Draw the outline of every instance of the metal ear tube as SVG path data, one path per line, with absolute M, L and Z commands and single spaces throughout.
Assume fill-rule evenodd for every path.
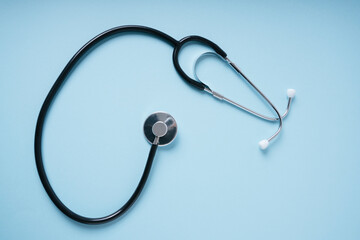
M 259 146 L 263 151 L 268 147 L 270 142 L 279 134 L 282 128 L 282 120 L 286 117 L 289 112 L 291 105 L 292 100 L 295 96 L 296 91 L 293 89 L 288 89 L 287 91 L 288 101 L 286 110 L 283 115 L 280 115 L 279 112 L 272 102 L 264 95 L 264 93 L 257 88 L 242 72 L 228 57 L 224 57 L 215 52 L 206 52 L 199 56 L 195 62 L 193 68 L 195 79 L 199 82 L 203 82 L 199 78 L 197 73 L 197 69 L 198 65 L 203 59 L 207 57 L 212 56 L 216 57 L 224 61 L 235 71 L 252 86 L 261 97 L 265 99 L 267 103 L 271 106 L 275 113 L 276 113 L 277 117 L 269 117 L 259 113 L 236 102 L 226 97 L 219 93 L 214 91 L 206 85 L 205 91 L 210 94 L 214 97 L 219 100 L 224 101 L 250 114 L 262 119 L 269 121 L 279 121 L 279 126 L 277 130 L 273 135 L 266 139 L 259 141 Z

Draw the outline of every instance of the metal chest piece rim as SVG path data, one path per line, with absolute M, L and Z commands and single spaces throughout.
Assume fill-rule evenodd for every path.
M 143 128 L 145 137 L 150 144 L 155 144 L 160 146 L 164 146 L 170 144 L 175 138 L 177 134 L 177 124 L 174 118 L 169 114 L 165 112 L 156 112 L 152 114 L 145 120 Z

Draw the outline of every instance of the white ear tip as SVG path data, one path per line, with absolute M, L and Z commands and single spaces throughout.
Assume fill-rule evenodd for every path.
M 269 141 L 265 139 L 263 141 L 262 139 L 259 143 L 259 147 L 263 150 L 264 150 L 268 147 L 269 143 Z
M 287 89 L 287 96 L 290 98 L 294 98 L 296 93 L 296 90 L 294 89 Z

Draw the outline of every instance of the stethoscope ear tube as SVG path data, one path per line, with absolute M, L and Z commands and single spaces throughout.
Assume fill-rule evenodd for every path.
M 211 89 L 208 85 L 204 90 L 220 101 L 224 101 L 252 115 L 267 121 L 279 122 L 279 126 L 276 132 L 270 137 L 262 140 L 258 143 L 260 148 L 264 150 L 268 147 L 270 142 L 279 134 L 282 127 L 282 120 L 286 117 L 289 112 L 291 105 L 292 101 L 295 96 L 296 91 L 293 89 L 287 89 L 288 102 L 286 110 L 283 115 L 280 115 L 279 112 L 272 102 L 268 99 L 260 89 L 255 86 L 253 82 L 248 79 L 245 75 L 228 57 L 224 57 L 215 52 L 205 52 L 198 57 L 194 64 L 193 70 L 195 78 L 198 82 L 203 82 L 199 78 L 197 74 L 197 66 L 200 61 L 205 58 L 211 56 L 215 57 L 222 60 L 227 63 L 227 65 L 231 67 L 234 71 L 244 79 L 273 109 L 277 116 L 278 117 L 269 117 L 257 112 L 238 103 Z

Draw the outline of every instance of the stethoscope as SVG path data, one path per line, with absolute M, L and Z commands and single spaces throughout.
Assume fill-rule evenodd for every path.
M 295 89 L 287 89 L 288 100 L 287 107 L 285 112 L 282 116 L 277 109 L 272 103 L 242 72 L 233 62 L 229 60 L 226 53 L 217 45 L 208 39 L 198 36 L 188 36 L 178 41 L 166 34 L 158 30 L 143 26 L 136 26 L 130 25 L 112 28 L 98 35 L 85 44 L 69 61 L 53 85 L 43 103 L 37 121 L 35 136 L 35 156 L 37 168 L 41 181 L 48 195 L 55 205 L 67 216 L 76 221 L 87 224 L 98 224 L 108 222 L 122 215 L 135 203 L 146 183 L 154 158 L 158 146 L 167 145 L 173 141 L 177 133 L 177 124 L 174 118 L 170 114 L 163 112 L 157 112 L 150 115 L 145 121 L 143 129 L 146 138 L 151 145 L 151 147 L 143 174 L 134 192 L 126 203 L 120 209 L 109 215 L 103 217 L 93 218 L 82 216 L 74 212 L 62 203 L 51 186 L 45 171 L 42 156 L 42 135 L 44 122 L 50 106 L 70 72 L 73 70 L 79 60 L 91 49 L 97 46 L 104 40 L 114 35 L 122 33 L 140 32 L 152 35 L 161 39 L 174 47 L 173 54 L 173 63 L 176 70 L 183 79 L 192 86 L 199 90 L 207 92 L 217 99 L 224 101 L 257 117 L 269 121 L 279 121 L 279 126 L 275 133 L 270 137 L 259 142 L 259 147 L 263 150 L 267 148 L 269 144 L 280 132 L 282 128 L 283 119 L 287 116 L 293 99 L 295 95 Z M 215 57 L 224 61 L 247 81 L 273 109 L 278 117 L 269 117 L 256 112 L 235 102 L 215 91 L 201 81 L 196 72 L 198 63 L 207 57 Z M 214 52 L 207 52 L 201 55 L 196 61 L 194 65 L 194 73 L 195 79 L 193 79 L 184 72 L 179 63 L 179 54 L 181 50 L 186 44 L 192 42 L 196 42 L 207 46 L 214 50 Z

